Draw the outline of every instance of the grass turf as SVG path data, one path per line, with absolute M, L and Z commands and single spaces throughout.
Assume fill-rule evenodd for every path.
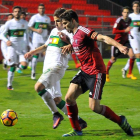
M 16 111 L 18 115 L 18 122 L 15 126 L 11 127 L 7 127 L 1 124 L 0 125 L 0 140 L 58 140 L 63 139 L 74 140 L 72 139 L 79 140 L 79 139 L 86 140 L 122 140 L 136 140 L 140 139 L 140 85 L 140 77 L 137 68 L 135 64 L 133 72 L 138 79 L 137 80 L 125 79 L 121 78 L 121 68 L 126 64 L 127 59 L 118 59 L 116 63 L 113 66 L 110 71 L 110 78 L 111 82 L 105 84 L 102 97 L 101 104 L 107 105 L 112 109 L 118 114 L 122 114 L 126 116 L 128 121 L 133 128 L 135 136 L 133 137 L 127 136 L 120 127 L 116 124 L 108 120 L 102 116 L 94 113 L 89 109 L 88 104 L 88 92 L 80 96 L 77 101 L 78 106 L 79 110 L 79 116 L 87 121 L 88 127 L 83 130 L 83 136 L 77 137 L 79 136 L 64 138 L 62 138 L 62 134 L 69 132 L 72 129 L 69 122 L 67 116 L 63 115 L 65 119 L 56 130 L 52 129 L 52 125 L 53 123 L 52 119 L 52 115 L 48 108 L 45 105 L 42 100 L 37 94 L 34 90 L 34 85 L 36 82 L 36 80 L 30 80 L 30 70 L 25 70 L 23 74 L 14 73 L 15 75 L 13 83 L 14 91 L 9 91 L 6 89 L 7 79 L 7 71 L 3 70 L 1 64 L 0 67 L 0 113 L 7 109 L 12 109 Z M 69 67 L 61 81 L 61 90 L 63 94 L 63 100 L 69 86 L 69 82 L 78 70 L 74 68 L 74 62 L 69 60 Z M 39 62 L 37 66 L 37 80 L 42 72 L 42 62 Z M 106 65 L 109 59 L 104 59 Z

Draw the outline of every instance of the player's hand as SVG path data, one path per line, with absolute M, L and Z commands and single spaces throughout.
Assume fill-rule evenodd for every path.
M 129 27 L 131 26 L 127 27 L 125 30 L 125 33 L 127 33 L 134 27 Z
M 125 46 L 120 46 L 122 47 L 119 47 L 120 52 L 126 55 L 127 53 L 128 55 L 129 48 Z
M 44 31 L 40 28 L 35 31 L 40 34 Z
M 67 42 L 65 43 L 70 43 L 69 40 L 68 36 L 62 32 L 58 32 L 58 34 L 62 41 Z
M 69 45 L 61 47 L 62 51 L 61 49 L 61 53 L 66 55 L 67 54 L 72 51 L 72 45 L 70 43 Z
M 33 52 L 31 51 L 29 52 L 28 52 L 24 55 L 25 59 L 31 58 L 33 56 Z
M 12 46 L 12 43 L 9 39 L 6 43 L 7 46 Z

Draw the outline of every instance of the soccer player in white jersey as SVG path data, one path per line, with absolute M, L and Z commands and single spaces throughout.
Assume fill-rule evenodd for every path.
M 6 58 L 7 56 L 7 47 L 6 42 L 5 42 L 1 40 L 1 49 L 3 57 L 4 57 L 3 62 L 3 69 L 6 69 L 7 67 L 7 62 Z M 12 13 L 11 15 L 10 13 L 7 18 L 7 21 L 11 20 L 13 17 Z M 3 24 L 0 28 L 0 33 L 4 30 L 4 26 Z M 7 36 L 7 35 L 8 34 L 4 35 Z
M 21 11 L 21 7 L 17 6 L 13 7 L 13 14 L 14 18 L 12 20 L 8 21 L 5 23 L 5 27 L 3 31 L 0 36 L 3 41 L 5 41 L 8 47 L 7 48 L 7 57 L 8 65 L 10 66 L 10 70 L 8 72 L 8 78 L 7 89 L 9 90 L 13 90 L 12 84 L 15 68 L 16 70 L 16 64 L 19 62 L 20 62 L 19 68 L 20 67 L 22 69 L 26 69 L 27 67 L 27 63 L 25 58 L 24 57 L 24 51 L 23 53 L 24 45 L 24 32 L 27 32 L 27 27 L 28 29 L 26 22 L 22 20 L 20 20 Z M 8 34 L 9 38 L 6 38 L 5 35 L 8 31 Z M 19 61 L 18 61 L 17 57 L 19 57 Z
M 134 12 L 128 16 L 130 17 L 132 21 L 130 25 L 130 27 L 132 27 L 131 31 L 130 29 L 130 33 L 129 37 L 130 43 L 133 49 L 134 55 L 135 53 L 137 68 L 138 66 L 139 74 L 140 72 L 140 11 L 139 13 L 140 9 L 140 2 L 138 1 L 134 1 L 132 4 L 133 7 L 132 8 Z
M 34 31 L 33 32 L 33 36 L 32 41 L 34 49 L 35 49 L 44 44 L 48 37 L 50 30 L 50 22 L 51 22 L 49 17 L 43 13 L 45 13 L 45 8 L 44 4 L 40 3 L 42 4 L 39 4 L 38 9 L 38 14 L 36 14 L 33 16 L 31 18 L 28 25 L 30 30 Z M 31 79 L 36 79 L 35 74 L 36 69 L 37 59 L 39 55 L 40 54 L 37 54 L 33 56 L 32 61 L 32 66 Z
M 23 50 L 24 54 L 29 51 L 28 50 L 29 46 L 28 48 L 29 45 L 29 37 L 26 36 L 29 36 L 29 34 L 27 35 L 25 32 L 24 34 L 24 49 Z M 22 11 L 20 17 L 20 19 L 24 20 L 24 21 L 27 25 L 25 26 L 28 26 L 28 22 L 26 20 L 26 12 Z M 21 74 L 22 73 L 23 73 L 19 67 L 17 65 L 16 71 Z M 29 31 L 27 33 L 30 31 L 26 30 Z M 27 39 L 28 39 L 28 40 L 27 41 Z
M 42 98 L 53 114 L 53 118 L 54 122 L 53 127 L 54 129 L 57 128 L 57 127 L 63 119 L 63 116 L 58 112 L 57 108 L 58 107 L 60 109 L 67 115 L 67 111 L 65 101 L 61 99 L 62 94 L 60 88 L 60 80 L 63 76 L 67 67 L 68 60 L 67 55 L 62 54 L 61 51 L 61 47 L 62 47 L 68 44 L 71 45 L 71 44 L 63 42 L 60 38 L 58 34 L 60 31 L 66 34 L 71 38 L 72 38 L 72 34 L 68 33 L 63 27 L 60 18 L 59 20 L 59 15 L 60 15 L 66 10 L 63 8 L 58 8 L 54 13 L 54 19 L 56 28 L 54 28 L 51 32 L 49 37 L 45 44 L 36 49 L 31 51 L 26 54 L 25 53 L 25 58 L 28 58 L 35 54 L 40 53 L 46 50 L 46 54 L 44 63 L 43 72 L 43 73 L 35 85 L 35 89 Z M 86 127 L 87 125 L 85 121 L 79 117 L 79 120 L 78 120 L 82 129 Z

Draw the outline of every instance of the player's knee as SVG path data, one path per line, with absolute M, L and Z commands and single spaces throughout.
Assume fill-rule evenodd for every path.
M 75 100 L 71 97 L 66 95 L 65 97 L 65 101 L 70 104 L 72 104 L 74 101 Z
M 46 88 L 40 83 L 36 83 L 34 87 L 36 92 L 40 92 L 41 91 Z
M 111 58 L 112 63 L 115 63 L 116 62 L 116 58 Z

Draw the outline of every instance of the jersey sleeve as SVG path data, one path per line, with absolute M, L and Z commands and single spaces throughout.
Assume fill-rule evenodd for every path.
M 98 32 L 94 31 L 96 30 L 91 29 L 90 28 L 88 33 L 87 31 L 87 36 L 96 41 L 97 40 Z
M 47 45 L 47 47 L 50 41 L 50 36 L 52 35 L 53 31 L 54 30 L 52 30 L 46 42 L 45 41 L 45 45 Z
M 119 28 L 121 24 L 121 18 L 118 18 L 115 23 L 113 27 L 113 31 L 112 32 L 113 34 L 117 34 L 124 33 L 126 31 L 124 30 L 120 30 Z
M 34 25 L 35 21 L 34 15 L 33 17 L 31 17 L 30 21 L 29 19 L 28 27 L 32 27 Z
M 0 35 L 0 39 L 4 41 L 5 42 L 9 41 L 8 40 L 5 35 L 8 31 L 9 29 L 9 22 L 6 22 L 4 26 Z

